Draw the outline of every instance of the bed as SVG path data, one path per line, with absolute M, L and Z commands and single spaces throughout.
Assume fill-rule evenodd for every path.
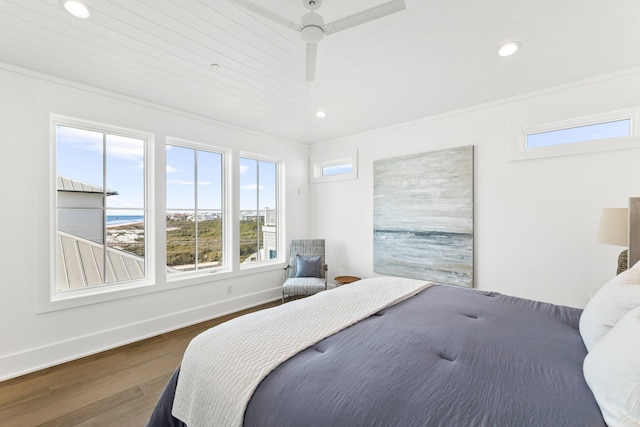
M 640 330 L 640 297 L 614 316 L 614 325 L 603 329 L 600 314 L 610 309 L 606 301 L 581 320 L 582 310 L 482 291 L 395 278 L 368 279 L 269 309 L 226 322 L 230 337 L 208 343 L 199 354 L 188 349 L 182 364 L 169 381 L 147 425 L 151 427 L 216 425 L 279 426 L 599 426 L 614 425 L 640 425 L 636 366 L 629 369 L 629 363 L 603 369 L 603 360 L 607 360 L 613 348 L 622 358 L 639 356 L 639 347 L 620 351 L 621 342 L 629 342 L 628 334 Z M 291 317 L 290 310 L 313 314 L 316 306 L 320 322 L 331 323 L 336 312 L 362 311 L 344 325 L 304 341 L 293 336 L 294 349 L 279 349 L 288 328 L 263 341 L 259 322 L 279 328 L 291 318 L 290 327 L 313 320 Z M 383 306 L 360 310 L 361 300 L 378 289 L 396 288 L 405 283 L 415 287 L 399 297 L 394 294 Z M 616 335 L 611 331 L 620 318 L 635 313 L 622 335 L 601 351 L 598 343 L 604 335 Z M 250 353 L 252 372 L 227 365 L 244 353 Z M 234 335 L 260 341 L 251 347 L 235 348 Z M 591 333 L 592 361 L 581 335 L 580 328 Z M 636 266 L 625 275 L 640 283 L 640 267 Z M 265 350 L 273 361 L 262 365 L 262 359 L 252 359 Z M 214 411 L 227 411 L 234 406 L 231 418 L 221 418 Z M 618 391 L 623 394 L 621 405 L 616 399 Z M 628 377 L 623 383 L 613 375 Z

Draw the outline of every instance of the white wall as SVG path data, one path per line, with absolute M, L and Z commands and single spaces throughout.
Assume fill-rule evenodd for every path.
M 312 146 L 311 155 L 356 147 L 359 152 L 359 176 L 357 180 L 312 184 L 311 189 L 312 233 L 327 239 L 327 259 L 330 277 L 346 274 L 368 277 L 373 276 L 373 180 L 372 165 L 375 160 L 466 145 L 475 145 L 475 275 L 477 288 L 582 308 L 593 293 L 615 274 L 618 254 L 623 248 L 596 243 L 596 236 L 601 209 L 605 207 L 626 207 L 630 196 L 640 196 L 640 150 L 636 149 L 514 162 L 507 161 L 507 146 L 511 129 L 520 125 L 542 123 L 640 106 L 640 70 L 625 72 L 487 105 Z
M 285 159 L 286 163 L 286 237 L 325 237 L 330 277 L 345 273 L 373 277 L 372 250 L 373 160 L 466 145 L 475 145 L 475 180 L 476 286 L 509 294 L 579 307 L 614 274 L 620 248 L 598 244 L 595 239 L 601 207 L 625 207 L 629 196 L 640 196 L 640 149 L 514 162 L 508 162 L 506 155 L 510 128 L 518 124 L 532 124 L 640 106 L 640 74 L 637 70 L 416 122 L 312 146 L 311 154 L 351 148 L 359 149 L 359 176 L 357 180 L 308 185 L 308 148 L 299 144 L 236 129 L 167 109 L 38 75 L 0 64 L 0 119 L 2 206 L 0 213 L 3 240 L 0 262 L 3 280 L 0 307 L 0 380 L 277 298 L 282 277 L 281 270 L 267 270 L 181 288 L 46 313 L 36 314 L 36 288 L 48 282 L 49 168 L 48 112 L 52 112 L 155 133 L 159 151 L 166 136 L 205 142 Z M 233 286 L 233 295 L 227 295 L 227 286 Z
M 38 314 L 36 310 L 36 289 L 49 284 L 49 197 L 50 191 L 48 113 L 55 113 L 153 133 L 156 168 L 160 177 L 164 176 L 164 164 L 161 160 L 166 136 L 230 147 L 236 156 L 240 150 L 285 160 L 287 237 L 308 235 L 308 146 L 244 131 L 178 112 L 0 64 L 0 137 L 2 154 L 0 160 L 2 245 L 0 260 L 2 276 L 2 295 L 0 299 L 0 380 L 92 353 L 278 298 L 283 277 L 281 268 L 261 269 L 252 273 L 242 272 L 223 279 L 175 289 L 164 286 L 166 290 L 112 301 Z M 227 286 L 232 286 L 232 295 L 227 295 Z M 155 191 L 164 191 L 163 185 Z

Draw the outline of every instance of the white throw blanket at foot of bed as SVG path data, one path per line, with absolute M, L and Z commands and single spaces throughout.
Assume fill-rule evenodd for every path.
M 363 280 L 296 301 L 236 318 L 213 328 L 195 337 L 186 350 L 180 370 L 172 413 L 189 427 L 210 426 L 241 426 L 247 404 L 259 383 L 274 369 L 289 358 L 329 336 L 385 308 L 412 296 L 431 285 L 427 282 L 401 278 L 382 277 Z

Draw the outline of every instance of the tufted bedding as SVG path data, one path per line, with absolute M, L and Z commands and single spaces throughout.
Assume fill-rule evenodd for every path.
M 428 288 L 411 298 L 382 310 L 350 327 L 323 340 L 292 357 L 269 374 L 256 389 L 245 411 L 244 426 L 569 426 L 605 426 L 596 402 L 584 379 L 582 368 L 586 350 L 577 328 L 581 310 L 468 289 L 437 285 Z M 149 426 L 184 426 L 170 415 L 177 372 L 169 383 L 150 420 Z

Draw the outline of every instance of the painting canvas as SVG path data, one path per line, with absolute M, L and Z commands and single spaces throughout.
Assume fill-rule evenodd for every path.
M 428 280 L 440 283 L 473 287 L 473 145 L 375 161 L 374 166 L 374 272 L 382 274 Z

